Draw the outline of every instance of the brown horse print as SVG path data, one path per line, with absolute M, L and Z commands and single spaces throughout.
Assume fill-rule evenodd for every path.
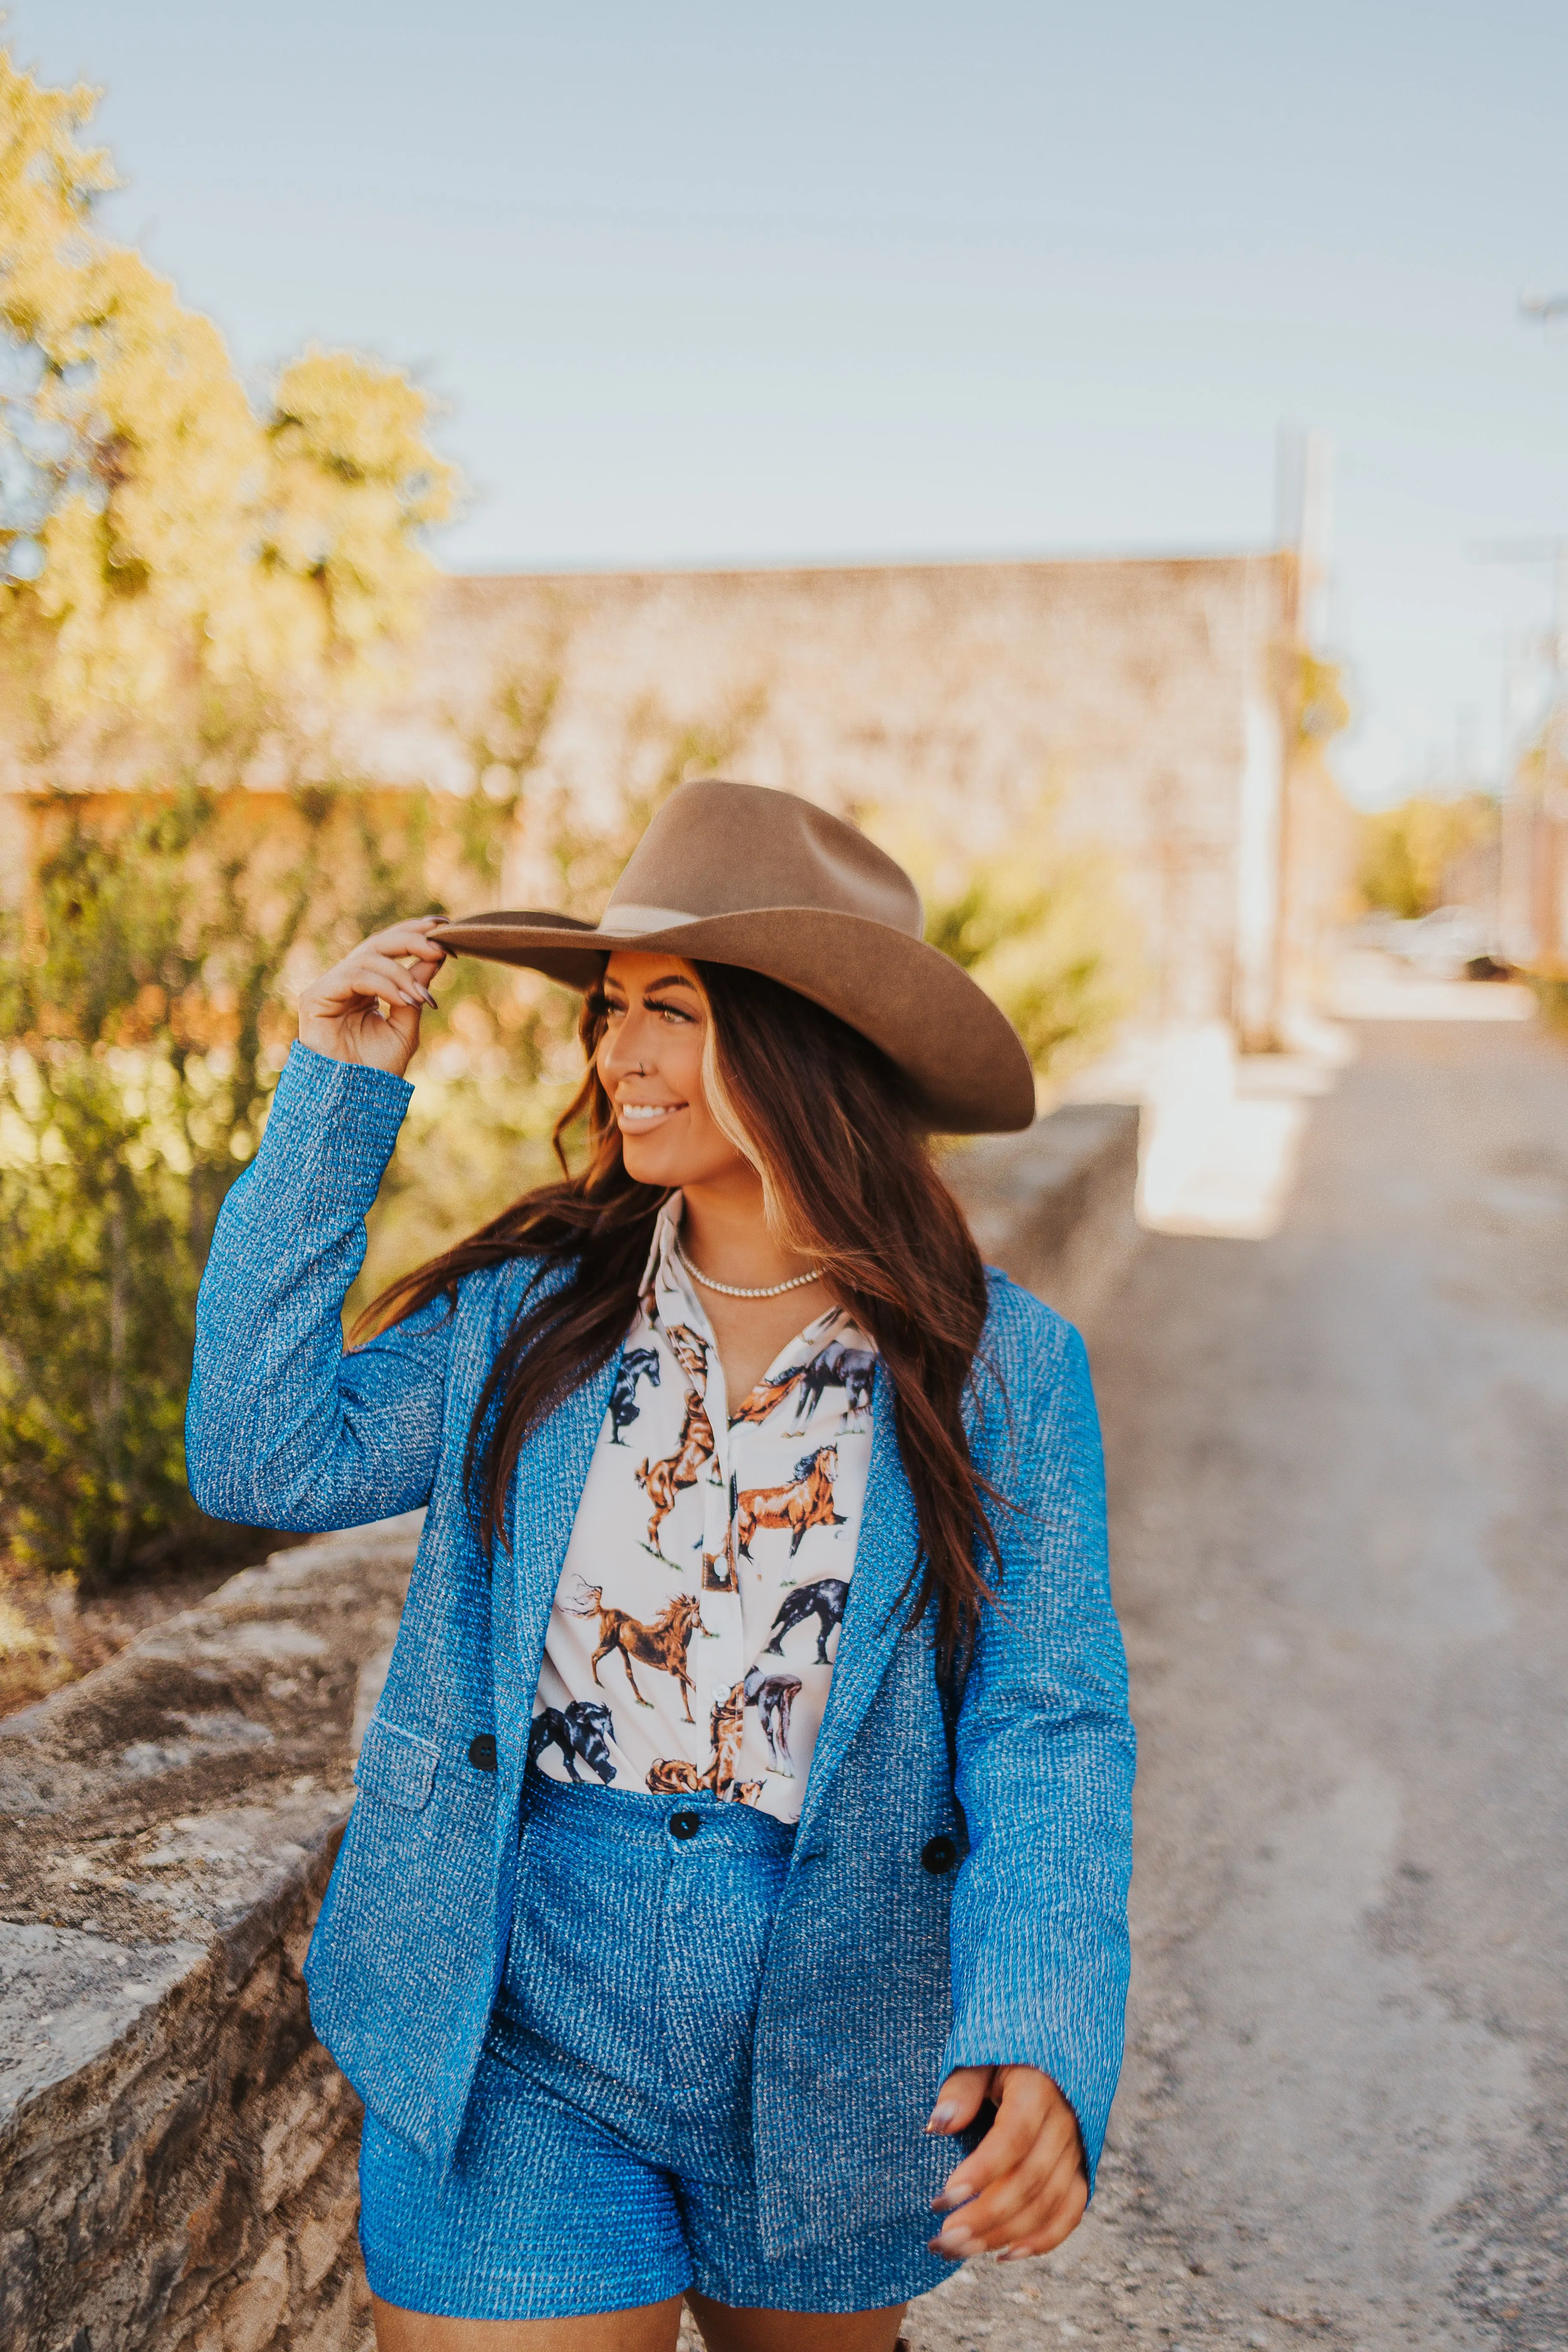
M 784 1486 L 741 1491 L 735 1518 L 736 1536 L 741 1555 L 750 1561 L 752 1538 L 758 1529 L 790 1529 L 790 1557 L 793 1560 L 806 1532 L 816 1526 L 840 1526 L 847 1523 L 834 1509 L 834 1482 L 837 1474 L 837 1445 L 830 1444 L 819 1447 L 797 1464 L 792 1481 Z
M 792 1674 L 765 1675 L 760 1664 L 754 1664 L 747 1671 L 742 1686 L 746 1706 L 756 1706 L 768 1749 L 772 1769 L 784 1778 L 795 1779 L 795 1768 L 787 1748 L 791 1706 L 803 1687 L 799 1677 Z
M 709 1345 L 706 1339 L 684 1324 L 670 1324 L 663 1327 L 672 1351 L 683 1373 L 700 1389 L 705 1390 L 708 1371 Z
M 700 1600 L 693 1594 L 679 1594 L 670 1601 L 653 1625 L 646 1625 L 625 1612 L 604 1603 L 601 1588 L 584 1586 L 584 1600 L 580 1605 L 565 1604 L 570 1614 L 598 1617 L 599 1643 L 592 1662 L 593 1681 L 600 1687 L 599 1663 L 613 1654 L 620 1654 L 633 1697 L 639 1706 L 651 1707 L 639 1690 L 632 1669 L 633 1659 L 674 1676 L 680 1686 L 687 1722 L 694 1722 L 689 1702 L 692 1685 L 688 1670 L 688 1652 L 694 1634 L 702 1630 Z
M 763 1653 L 783 1655 L 782 1643 L 786 1634 L 815 1613 L 817 1619 L 817 1664 L 826 1665 L 826 1636 L 843 1618 L 848 1592 L 847 1580 L 828 1578 L 795 1589 L 787 1595 L 773 1622 L 773 1637 Z
M 796 1366 L 784 1372 L 776 1380 L 762 1379 L 742 1403 L 730 1412 L 728 1418 L 731 1427 L 742 1423 L 759 1424 L 764 1422 L 806 1375 L 807 1367 Z
M 712 1553 L 703 1549 L 701 1584 L 703 1591 L 735 1593 L 738 1590 L 738 1577 L 734 1544 L 734 1521 L 737 1506 L 737 1479 L 732 1472 L 730 1480 L 729 1507 L 721 1551 Z
M 659 1531 L 681 1491 L 697 1484 L 702 1466 L 712 1457 L 715 1448 L 714 1433 L 703 1398 L 694 1390 L 689 1395 L 677 1453 L 658 1462 L 645 1459 L 635 1474 L 652 1505 L 647 1548 L 663 1559 Z
M 738 1784 L 733 1777 L 743 1736 L 745 1699 L 743 1684 L 738 1684 L 714 1702 L 710 1717 L 710 1732 L 712 1753 L 709 1766 L 701 1772 L 686 1759 L 675 1759 L 654 1763 L 647 1775 L 647 1784 L 651 1793 L 668 1795 L 710 1790 L 721 1798 L 729 1798 L 735 1789 L 754 1787 L 759 1795 L 762 1784 Z M 754 1795 L 740 1801 L 756 1802 Z

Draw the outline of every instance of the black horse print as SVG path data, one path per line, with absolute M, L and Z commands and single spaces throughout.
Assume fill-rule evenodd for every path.
M 877 1357 L 873 1349 L 852 1348 L 841 1340 L 825 1347 L 799 1376 L 801 1388 L 797 1412 L 803 1428 L 817 1407 L 826 1388 L 838 1387 L 845 1391 L 847 1412 L 869 1411 Z
M 764 1675 L 761 1666 L 753 1664 L 745 1675 L 743 1688 L 745 1706 L 757 1706 L 773 1770 L 793 1780 L 795 1771 L 787 1748 L 791 1708 L 803 1685 L 799 1677 L 792 1674 Z
M 637 1402 L 637 1388 L 639 1379 L 646 1378 L 655 1387 L 660 1386 L 660 1363 L 657 1349 L 650 1348 L 636 1348 L 626 1351 L 617 1370 L 608 1406 L 612 1425 L 611 1444 L 624 1444 L 620 1433 L 638 1418 L 640 1410 Z
M 595 1701 L 578 1701 L 562 1710 L 547 1706 L 533 1721 L 529 1737 L 528 1758 L 531 1764 L 535 1764 L 545 1747 L 558 1747 L 569 1778 L 577 1783 L 576 1759 L 580 1759 L 608 1786 L 616 1777 L 607 1743 L 616 1737 L 610 1708 Z
M 773 1634 L 763 1654 L 783 1654 L 783 1637 L 815 1613 L 818 1622 L 816 1664 L 827 1664 L 826 1636 L 843 1619 L 848 1591 L 847 1580 L 826 1579 L 796 1588 L 787 1595 L 773 1622 Z

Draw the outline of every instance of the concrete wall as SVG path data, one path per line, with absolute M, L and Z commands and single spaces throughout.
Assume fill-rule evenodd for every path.
M 352 1798 L 352 1763 L 383 1685 L 418 1529 L 414 1517 L 291 1549 L 233 1579 L 204 1605 L 168 1621 L 100 1671 L 0 1724 L 0 2345 L 5 2352 L 360 2352 L 369 2342 L 368 2304 L 354 2237 L 359 2104 L 311 2034 L 300 1968 Z M 987 1254 L 1093 1328 L 1093 1312 L 1133 1247 L 1137 1114 L 1110 1107 L 1059 1111 L 1027 1134 L 956 1152 L 949 1169 Z
M 1150 1013 L 1173 1020 L 1234 1019 L 1246 1030 L 1265 1025 L 1274 980 L 1285 760 L 1274 655 L 1291 625 L 1295 570 L 1288 555 L 1166 561 L 1090 561 L 749 572 L 456 578 L 441 584 L 414 659 L 410 691 L 367 728 L 369 762 L 378 772 L 460 782 L 471 776 L 471 740 L 495 682 L 513 670 L 560 669 L 562 689 L 545 741 L 545 770 L 584 794 L 626 767 L 650 712 L 716 730 L 731 744 L 723 772 L 797 791 L 834 806 L 917 801 L 957 811 L 973 838 L 997 840 L 1045 789 L 1056 795 L 1063 835 L 1103 843 L 1114 852 L 1152 974 Z

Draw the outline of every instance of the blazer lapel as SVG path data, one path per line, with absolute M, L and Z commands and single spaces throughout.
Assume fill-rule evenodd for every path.
M 864 1505 L 845 1616 L 840 1628 L 826 1709 L 815 1748 L 797 1834 L 796 1852 L 804 1850 L 807 1832 L 822 1808 L 827 1790 L 873 1699 L 908 1614 L 910 1602 L 900 1598 L 916 1563 L 918 1533 L 912 1499 L 898 1447 L 891 1390 L 884 1370 L 879 1366 L 874 1389 L 872 1447 Z

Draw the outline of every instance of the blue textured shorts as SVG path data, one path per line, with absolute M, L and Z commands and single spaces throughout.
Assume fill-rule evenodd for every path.
M 437 2316 L 518 2320 L 584 2315 L 653 2303 L 692 2288 L 731 2306 L 832 2312 L 889 2306 L 929 2288 L 952 2267 L 921 2252 L 912 2276 L 910 2242 L 858 2236 L 797 2259 L 764 2259 L 759 2235 L 752 2159 L 751 2047 L 763 1963 L 793 1843 L 793 1827 L 711 1796 L 661 1798 L 530 1776 L 525 1787 L 516 1906 L 506 1969 L 451 2173 L 444 2184 L 419 2154 L 366 2114 L 361 2156 L 362 2242 L 371 2289 L 392 2306 Z

